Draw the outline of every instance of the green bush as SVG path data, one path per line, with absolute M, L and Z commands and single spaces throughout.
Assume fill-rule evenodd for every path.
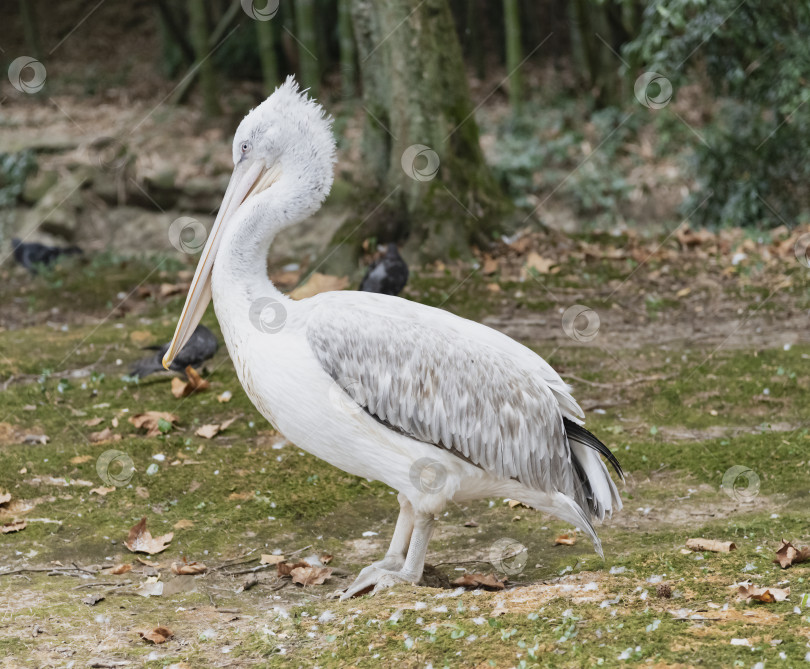
M 640 36 L 625 46 L 624 54 L 636 69 L 655 71 L 671 80 L 677 100 L 677 88 L 697 73 L 706 79 L 708 92 L 713 92 L 719 102 L 714 121 L 701 131 L 707 144 L 696 144 L 695 157 L 699 188 L 684 204 L 684 211 L 691 211 L 702 201 L 707 200 L 693 215 L 694 221 L 710 224 L 777 226 L 783 223 L 794 225 L 796 218 L 810 211 L 810 103 L 810 8 L 810 2 L 715 0 L 670 0 L 651 3 L 645 10 Z

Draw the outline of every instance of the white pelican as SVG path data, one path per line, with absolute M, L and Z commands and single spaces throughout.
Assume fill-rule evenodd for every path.
M 330 117 L 290 78 L 240 122 L 233 144 L 234 171 L 208 238 L 170 346 L 162 362 L 167 368 L 191 335 L 211 299 L 240 382 L 259 412 L 298 447 L 353 475 L 378 480 L 399 491 L 400 512 L 386 557 L 363 569 L 342 598 L 404 582 L 419 582 L 436 516 L 450 500 L 463 501 L 499 496 L 517 499 L 583 529 L 601 556 L 601 545 L 591 522 L 622 507 L 618 491 L 599 455 L 604 455 L 621 475 L 620 467 L 608 448 L 581 426 L 583 413 L 559 375 L 537 354 L 498 331 L 435 308 L 390 296 L 364 292 L 327 292 L 296 302 L 285 296 L 268 280 L 266 262 L 268 249 L 276 233 L 305 219 L 319 208 L 332 186 L 335 146 Z

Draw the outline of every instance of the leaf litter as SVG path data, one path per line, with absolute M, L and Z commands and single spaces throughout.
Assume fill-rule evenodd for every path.
M 776 558 L 773 562 L 780 565 L 783 570 L 795 564 L 810 561 L 810 547 L 805 546 L 798 548 L 793 546 L 791 542 L 782 539 L 781 545 L 776 554 Z
M 139 636 L 144 640 L 157 644 L 161 644 L 172 638 L 174 634 L 169 628 L 160 626 L 148 631 L 138 631 Z
M 170 412 L 152 411 L 147 412 L 131 416 L 128 420 L 135 428 L 147 430 L 147 437 L 157 436 L 163 433 L 170 431 L 172 426 L 176 424 L 179 420 L 178 416 Z
M 188 366 L 184 369 L 188 380 L 184 380 L 178 377 L 173 377 L 171 385 L 171 391 L 174 397 L 180 399 L 188 396 L 196 392 L 202 392 L 208 390 L 210 386 L 209 382 L 201 377 L 199 373 L 191 366 Z
M 124 544 L 130 551 L 151 554 L 159 553 L 166 549 L 173 538 L 173 531 L 158 537 L 153 537 L 146 527 L 146 515 L 139 522 L 132 527 L 129 531 L 128 537 Z

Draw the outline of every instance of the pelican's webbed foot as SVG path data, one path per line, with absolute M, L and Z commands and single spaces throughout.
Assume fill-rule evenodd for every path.
M 369 593 L 374 594 L 382 590 L 401 583 L 417 583 L 421 576 L 416 574 L 409 574 L 402 570 L 398 571 L 382 568 L 375 563 L 363 569 L 355 580 L 340 596 L 340 600 L 344 601 L 354 597 Z

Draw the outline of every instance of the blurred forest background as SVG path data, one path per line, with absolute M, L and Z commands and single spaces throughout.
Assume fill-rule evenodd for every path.
M 335 115 L 341 155 L 332 203 L 350 211 L 332 217 L 330 262 L 335 271 L 356 267 L 363 241 L 403 241 L 411 258 L 458 257 L 492 237 L 538 223 L 564 230 L 637 228 L 656 231 L 687 219 L 694 226 L 792 227 L 809 218 L 810 136 L 810 3 L 773 1 L 509 0 L 248 0 L 152 0 L 48 3 L 23 0 L 5 5 L 2 58 L 6 69 L 20 54 L 40 60 L 48 76 L 36 91 L 4 82 L 0 124 L 0 197 L 3 243 L 12 235 L 120 248 L 165 246 L 166 211 L 210 215 L 217 205 L 229 169 L 227 144 L 239 118 L 291 73 Z M 418 145 L 415 172 L 406 173 L 403 154 Z

